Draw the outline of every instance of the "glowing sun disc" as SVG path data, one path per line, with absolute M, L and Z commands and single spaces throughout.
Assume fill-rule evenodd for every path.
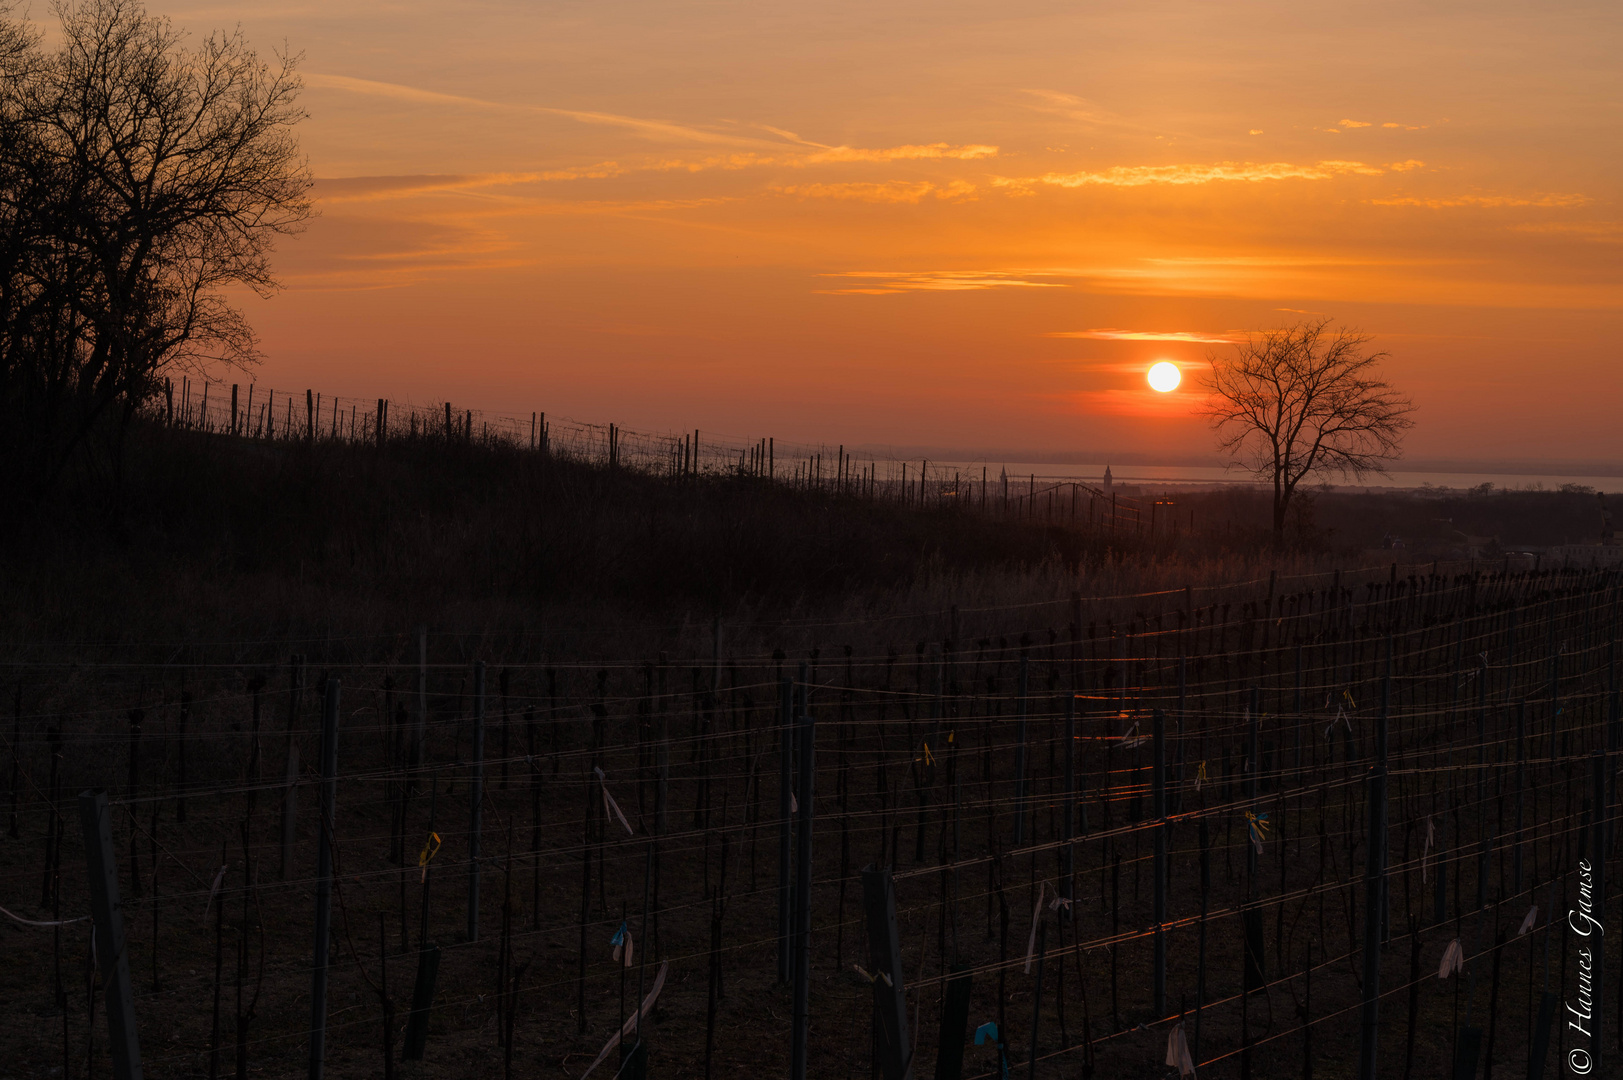
M 1148 381 L 1151 388 L 1158 392 L 1165 393 L 1175 390 L 1181 382 L 1181 373 L 1179 368 L 1171 362 L 1162 361 L 1152 365 L 1147 374 Z

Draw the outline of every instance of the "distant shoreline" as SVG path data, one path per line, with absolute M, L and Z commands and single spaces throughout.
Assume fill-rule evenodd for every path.
M 1332 490 L 1351 492 L 1367 490 L 1416 491 L 1431 489 L 1469 490 L 1490 483 L 1497 490 L 1559 489 L 1564 485 L 1578 485 L 1604 492 L 1623 492 L 1623 475 L 1565 473 L 1521 473 L 1490 471 L 1394 470 L 1385 476 L 1373 475 L 1362 481 L 1331 480 Z M 1079 482 L 1102 488 L 1106 464 L 1017 461 L 1002 463 L 951 461 L 928 461 L 930 473 L 959 471 L 978 478 L 984 468 L 989 481 L 995 482 L 1006 469 L 1010 483 L 1035 481 L 1045 484 Z M 1115 487 L 1171 487 L 1256 486 L 1262 483 L 1237 470 L 1226 470 L 1220 467 L 1138 465 L 1109 463 Z

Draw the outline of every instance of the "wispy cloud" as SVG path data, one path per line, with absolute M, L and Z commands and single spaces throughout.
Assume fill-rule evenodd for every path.
M 1589 197 L 1579 194 L 1547 194 L 1535 197 L 1495 196 L 1461 196 L 1442 198 L 1400 197 L 1369 200 L 1373 205 L 1388 206 L 1414 206 L 1434 209 L 1460 207 L 1481 207 L 1486 208 L 1527 207 L 1568 208 L 1587 205 L 1592 201 Z
M 602 112 L 565 109 L 519 103 L 506 103 L 421 89 L 414 87 L 325 73 L 305 73 L 304 78 L 306 85 L 367 95 L 428 104 L 451 105 L 491 110 L 517 111 L 565 117 L 583 123 L 625 128 L 649 138 L 677 141 L 748 146 L 776 146 L 772 141 L 727 132 L 710 130 L 669 122 Z
M 768 189 L 779 194 L 804 198 L 819 198 L 880 203 L 918 203 L 928 197 L 946 200 L 959 200 L 972 197 L 976 186 L 962 180 L 939 186 L 929 181 L 889 181 L 880 183 L 858 182 L 834 183 L 816 183 L 772 187 Z
M 1343 119 L 1338 122 L 1340 127 L 1345 128 L 1364 128 L 1372 126 L 1371 122 L 1361 121 L 1350 119 Z
M 582 123 L 624 128 L 654 140 L 754 148 L 755 152 L 688 162 L 667 162 L 650 165 L 620 167 L 622 172 L 652 169 L 682 169 L 743 168 L 755 165 L 786 165 L 797 167 L 835 163 L 885 163 L 901 161 L 976 160 L 998 156 L 999 146 L 982 144 L 955 145 L 942 142 L 875 148 L 832 146 L 808 140 L 793 132 L 767 125 L 755 125 L 783 141 L 770 140 L 735 132 L 604 112 L 576 110 L 519 103 L 507 103 L 328 73 L 307 73 L 303 79 L 311 86 L 422 104 L 532 113 L 568 118 Z M 810 148 L 810 152 L 781 153 L 790 146 Z M 541 179 L 566 179 L 571 177 L 559 172 Z
M 818 290 L 825 293 L 879 295 L 912 291 L 967 291 L 1009 288 L 1047 288 L 1064 287 L 1061 283 L 1034 279 L 1061 275 L 1052 272 L 1010 271 L 929 271 L 915 272 L 848 271 L 821 274 L 829 278 L 853 279 L 865 283 L 841 289 Z
M 1154 341 L 1219 344 L 1226 344 L 1244 340 L 1245 334 L 1241 332 L 1218 333 L 1187 331 L 1139 331 L 1108 328 L 1077 331 L 1053 332 L 1044 335 L 1050 337 L 1104 340 Z
M 389 201 L 432 195 L 482 196 L 499 189 L 516 187 L 546 181 L 592 177 L 601 178 L 619 175 L 626 170 L 613 161 L 595 165 L 555 171 L 333 178 L 319 178 L 314 189 L 315 197 L 325 205 Z
M 1150 166 L 1117 166 L 1098 171 L 1067 173 L 1050 172 L 1037 177 L 1017 178 L 998 177 L 993 180 L 994 186 L 1018 188 L 1039 184 L 1070 188 L 1094 185 L 1121 187 L 1135 187 L 1153 185 L 1194 185 L 1218 182 L 1260 182 L 1282 180 L 1324 180 L 1347 174 L 1380 175 L 1385 169 L 1360 162 L 1332 160 L 1310 164 L 1231 162 Z
M 994 157 L 999 154 L 999 146 L 976 144 L 956 146 L 945 143 L 935 143 L 922 145 L 904 145 L 895 147 L 871 149 L 842 146 L 828 148 L 819 152 L 806 155 L 800 160 L 803 165 L 839 162 L 890 162 L 912 160 L 940 160 L 944 159 L 973 160 Z
M 326 178 L 318 180 L 315 197 L 328 204 L 383 201 L 433 195 L 496 197 L 496 191 L 538 184 L 614 178 L 648 172 L 696 172 L 773 167 L 804 168 L 838 159 L 822 155 L 767 155 L 745 152 L 694 158 L 653 157 L 632 163 L 613 160 L 549 170 L 476 174 L 435 174 L 418 176 Z M 820 183 L 778 186 L 768 189 L 780 194 L 879 202 L 917 202 L 928 196 L 955 200 L 973 197 L 977 185 L 960 179 L 946 182 L 896 180 L 881 182 Z M 907 153 L 934 147 L 903 147 L 899 148 L 853 151 L 852 161 L 916 160 L 930 155 Z M 977 154 L 954 155 L 945 151 L 991 149 L 983 147 L 950 147 L 940 144 L 945 150 L 938 156 L 974 158 Z
M 1538 234 L 1569 236 L 1593 242 L 1615 243 L 1623 240 L 1623 221 L 1602 221 L 1580 222 L 1546 220 L 1546 221 L 1520 223 L 1510 226 L 1513 231 Z
M 1034 110 L 1059 116 L 1091 128 L 1140 134 L 1177 135 L 1181 133 L 1133 121 L 1075 95 L 1044 89 L 1026 89 L 1020 92 L 1027 96 L 1023 104 Z

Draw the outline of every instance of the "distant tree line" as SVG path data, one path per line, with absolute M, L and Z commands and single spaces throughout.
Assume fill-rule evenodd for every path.
M 270 257 L 275 238 L 295 232 L 312 216 L 311 177 L 293 132 L 301 118 L 296 56 L 263 63 L 237 31 L 194 42 L 133 0 L 62 0 L 53 7 L 61 32 L 48 47 L 40 30 L 0 6 L 0 445 L 12 494 L 43 495 L 71 468 L 118 474 L 125 431 L 142 404 L 162 392 L 165 374 L 222 362 L 246 366 L 257 359 L 254 331 L 228 297 L 233 290 L 274 291 Z

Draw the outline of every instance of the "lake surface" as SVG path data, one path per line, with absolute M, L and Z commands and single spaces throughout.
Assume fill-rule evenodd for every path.
M 1606 492 L 1623 492 L 1623 476 L 1411 471 L 1394 470 L 1386 476 L 1371 475 L 1361 482 L 1332 480 L 1337 489 L 1419 489 L 1425 487 L 1467 489 L 1491 482 L 1496 488 L 1553 490 L 1570 483 Z M 1075 481 L 1101 486 L 1106 465 L 1015 462 L 929 462 L 931 477 L 956 470 L 979 481 L 984 467 L 988 480 L 996 482 L 1002 469 L 1007 469 L 1011 484 L 1018 480 L 1028 482 L 1034 474 L 1038 485 Z M 1129 465 L 1109 464 L 1114 484 L 1146 487 L 1196 485 L 1238 485 L 1258 483 L 1242 472 L 1218 467 Z

